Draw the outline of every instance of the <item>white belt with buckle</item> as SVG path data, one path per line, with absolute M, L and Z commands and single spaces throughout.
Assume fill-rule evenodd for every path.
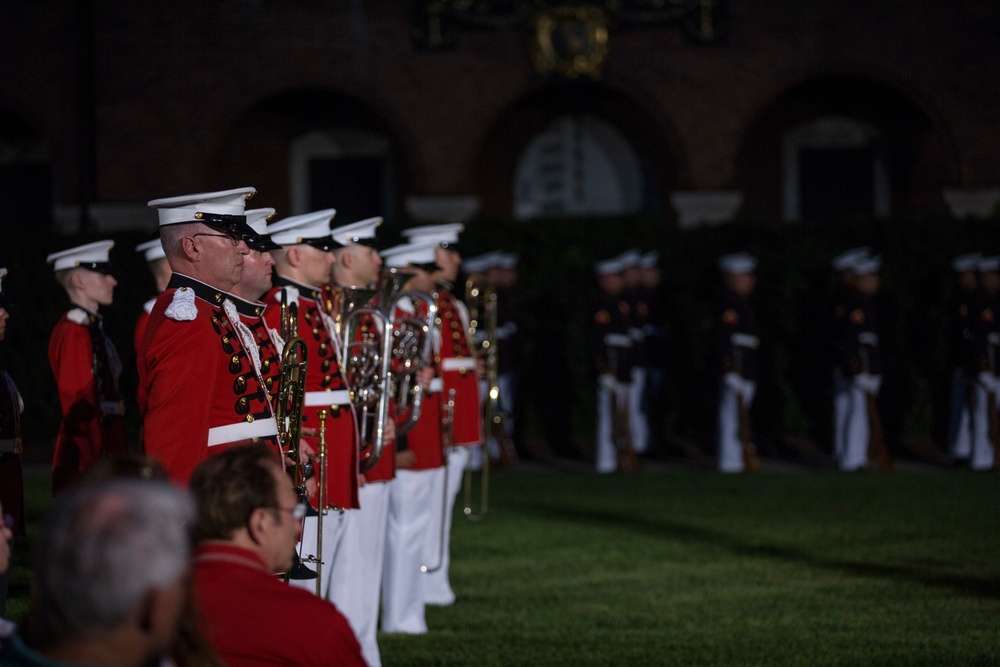
M 443 391 L 444 386 L 443 383 L 443 379 L 440 377 L 434 377 L 429 381 L 428 391 L 433 393 Z
M 476 362 L 474 358 L 470 357 L 449 357 L 441 360 L 441 367 L 443 371 L 476 370 Z
M 315 391 L 305 392 L 303 404 L 308 407 L 342 405 L 350 405 L 351 398 L 349 390 L 332 390 L 330 391 Z
M 274 417 L 260 418 L 250 422 L 245 421 L 228 425 L 210 428 L 208 435 L 208 447 L 251 439 L 257 437 L 276 437 L 278 433 L 277 424 Z

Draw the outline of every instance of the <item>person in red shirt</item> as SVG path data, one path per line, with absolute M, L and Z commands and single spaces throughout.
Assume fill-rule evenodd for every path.
M 199 509 L 194 531 L 197 544 L 193 561 L 195 591 L 203 617 L 202 631 L 223 660 L 232 667 L 336 665 L 346 667 L 366 665 L 358 643 L 347 621 L 332 603 L 280 581 L 274 574 L 290 566 L 306 507 L 299 503 L 290 480 L 265 447 L 258 446 L 229 449 L 200 463 L 191 476 L 190 487 Z
M 113 241 L 101 241 L 50 254 L 46 261 L 53 265 L 56 280 L 65 289 L 72 307 L 57 323 L 50 336 L 48 358 L 58 391 L 62 415 L 52 466 L 52 492 L 57 495 L 103 456 L 124 456 L 128 451 L 123 422 L 123 404 L 119 386 L 122 365 L 116 349 L 104 332 L 99 306 L 111 306 L 116 282 L 108 262 Z
M 11 376 L 4 370 L 0 368 L 0 617 L 4 616 L 8 589 L 7 560 L 10 554 L 10 537 L 24 535 L 24 501 L 22 467 L 21 463 L 22 445 L 20 434 L 20 417 L 24 407 L 22 398 Z M 5 339 L 10 304 L 0 285 L 0 342 Z M 7 268 L 0 268 L 0 282 L 7 275 Z

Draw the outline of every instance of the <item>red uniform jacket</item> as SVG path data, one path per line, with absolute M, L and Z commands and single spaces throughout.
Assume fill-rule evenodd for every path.
M 231 446 L 255 442 L 277 445 L 277 428 L 266 390 L 250 356 L 244 346 L 230 317 L 238 318 L 232 296 L 189 277 L 174 272 L 167 289 L 158 298 L 137 355 L 139 378 L 139 404 L 143 417 L 143 437 L 145 452 L 162 463 L 173 481 L 186 484 L 194 467 L 212 453 Z
M 57 323 L 50 337 L 48 352 L 49 361 L 58 389 L 62 415 L 54 456 L 52 472 L 53 494 L 59 492 L 104 455 L 119 457 L 128 454 L 122 418 L 123 408 L 118 382 L 122 368 L 117 352 L 103 331 L 100 316 L 78 307 L 70 310 Z
M 277 397 L 281 372 L 281 352 L 278 347 L 279 341 L 275 340 L 273 333 L 268 327 L 264 318 L 265 307 L 263 303 L 246 301 L 232 294 L 230 297 L 236 307 L 242 323 L 252 335 L 254 344 L 258 353 L 256 361 L 261 378 L 267 391 L 273 410 L 274 401 Z
M 437 294 L 440 342 L 437 354 L 438 368 L 444 384 L 443 396 L 447 397 L 449 389 L 455 390 L 451 445 L 468 446 L 481 444 L 481 416 L 475 358 L 471 355 L 468 331 L 468 314 L 464 305 L 460 303 L 448 292 L 442 289 Z
M 410 470 L 424 470 L 442 467 L 444 463 L 442 435 L 442 397 L 443 383 L 440 377 L 435 377 L 431 382 L 431 386 L 423 395 L 420 416 L 416 423 L 403 438 L 407 447 L 415 456 L 416 462 L 411 466 Z M 422 318 L 422 313 L 416 311 L 417 308 L 423 309 L 422 302 L 415 304 L 408 299 L 404 299 L 399 303 L 400 309 L 393 315 L 397 316 Z M 435 346 L 431 345 L 434 358 L 430 360 L 430 366 L 437 369 Z
M 149 319 L 149 316 L 156 302 L 156 296 L 143 304 L 143 310 L 140 314 L 136 322 L 134 333 L 134 350 L 137 352 L 140 348 Z
M 306 591 L 284 584 L 266 569 L 265 565 L 254 552 L 232 545 L 212 542 L 199 545 L 194 556 L 193 569 L 197 599 L 202 614 L 201 631 L 224 662 L 232 667 L 293 666 L 365 666 L 359 644 L 346 619 L 333 604 Z
M 297 310 L 298 335 L 305 342 L 308 352 L 305 394 L 303 400 L 302 429 L 319 429 L 318 414 L 320 410 L 327 410 L 326 432 L 327 454 L 327 506 L 348 509 L 358 509 L 358 485 L 359 481 L 356 425 L 347 385 L 341 373 L 338 361 L 336 337 L 328 318 L 321 310 L 321 289 L 292 281 L 282 276 L 274 276 L 274 286 L 262 300 L 267 305 L 263 316 L 269 328 L 281 331 L 280 305 L 283 293 L 290 308 L 294 303 Z M 313 448 L 318 450 L 318 436 L 304 436 Z

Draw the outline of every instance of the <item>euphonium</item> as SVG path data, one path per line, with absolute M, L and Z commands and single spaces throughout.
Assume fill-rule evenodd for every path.
M 363 456 L 360 467 L 363 473 L 376 464 L 384 448 L 385 428 L 389 414 L 389 403 L 392 393 L 391 365 L 392 361 L 392 322 L 380 309 L 366 305 L 376 295 L 374 290 L 333 286 L 332 290 L 337 302 L 333 313 L 341 350 L 340 365 L 352 395 L 352 405 L 360 425 L 360 447 L 371 447 Z
M 412 274 L 396 268 L 382 269 L 379 296 L 379 304 L 392 321 L 393 393 L 396 403 L 397 415 L 406 415 L 406 420 L 397 426 L 397 437 L 406 433 L 415 425 L 420 415 L 423 396 L 423 390 L 416 378 L 417 373 L 428 365 L 431 359 L 431 335 L 437 316 L 437 308 L 434 298 L 423 292 L 403 289 Z

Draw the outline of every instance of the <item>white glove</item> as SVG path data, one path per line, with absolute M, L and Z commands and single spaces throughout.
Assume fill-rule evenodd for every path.
M 875 375 L 868 373 L 861 373 L 854 376 L 852 380 L 855 387 L 864 392 L 877 395 L 879 391 L 882 379 L 880 375 Z
M 1000 389 L 1000 379 L 994 374 L 988 371 L 981 371 L 977 377 L 979 383 L 987 392 L 998 393 L 998 389 Z
M 725 386 L 732 392 L 742 397 L 745 403 L 750 403 L 755 393 L 756 385 L 754 381 L 748 380 L 738 373 L 734 372 L 729 372 L 724 374 L 722 380 Z

